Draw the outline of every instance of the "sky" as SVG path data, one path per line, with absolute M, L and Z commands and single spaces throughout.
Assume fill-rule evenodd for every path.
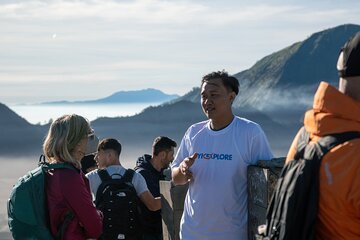
M 354 0 L 333 1 L 329 0 L 305 0 L 301 1 L 289 0 L 154 0 L 118 0 L 66 1 L 0 0 L 0 103 L 8 104 L 34 103 L 47 101 L 96 99 L 108 96 L 117 91 L 138 90 L 148 88 L 155 88 L 167 93 L 183 95 L 199 85 L 202 76 L 212 71 L 225 70 L 232 74 L 248 69 L 263 57 L 280 50 L 296 42 L 304 40 L 313 33 L 347 23 L 360 24 L 360 1 Z

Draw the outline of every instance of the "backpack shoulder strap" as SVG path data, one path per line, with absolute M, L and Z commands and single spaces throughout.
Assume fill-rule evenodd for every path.
M 335 134 L 332 134 L 324 137 L 319 140 L 319 143 L 321 147 L 326 148 L 330 148 L 330 149 L 337 145 L 341 144 L 345 142 L 356 138 L 360 138 L 360 132 L 357 132 L 353 131 L 351 132 L 347 132 Z
M 112 177 L 111 177 L 106 169 L 99 169 L 97 172 L 102 182 L 108 181 L 112 179 Z
M 66 168 L 74 170 L 78 172 L 80 172 L 80 170 L 75 167 L 71 164 L 66 162 L 60 163 L 52 163 L 46 162 L 45 157 L 44 155 L 40 155 L 39 161 L 38 162 L 38 166 L 40 166 L 43 170 L 47 170 L 61 168 Z
M 135 171 L 132 169 L 127 169 L 125 172 L 124 176 L 121 178 L 124 182 L 129 183 L 133 184 L 132 183 L 132 181 Z
M 360 138 L 360 132 L 356 132 L 352 131 L 353 132 L 346 132 L 328 135 L 321 138 L 319 140 L 316 144 L 315 149 L 315 155 L 316 153 L 318 159 L 320 159 L 328 152 L 334 147 L 345 142 L 356 138 Z M 311 152 L 307 151 L 304 156 L 305 159 L 309 159 L 309 155 L 310 153 Z
M 97 190 L 95 197 L 95 201 L 94 201 L 96 206 L 97 206 L 102 202 L 103 196 L 102 194 L 104 190 L 108 184 L 110 182 L 113 180 L 111 176 L 109 174 L 106 169 L 98 169 L 97 172 L 101 180 L 101 182 Z
M 66 163 L 57 163 L 55 164 L 49 164 L 46 166 L 49 170 L 50 169 L 65 168 L 74 170 L 78 172 L 80 172 L 79 169 L 75 168 L 73 165 Z
M 299 159 L 303 157 L 306 159 L 311 159 L 315 156 L 317 159 L 321 159 L 324 155 L 334 147 L 345 142 L 356 138 L 360 138 L 360 132 L 353 131 L 328 135 L 321 138 L 319 140 L 314 147 L 307 147 L 310 141 L 310 135 L 303 126 L 300 131 L 299 137 L 297 143 L 297 150 L 294 158 Z

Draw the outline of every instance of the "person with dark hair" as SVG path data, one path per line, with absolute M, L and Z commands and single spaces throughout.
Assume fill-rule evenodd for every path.
M 259 125 L 249 120 L 235 116 L 232 111 L 232 105 L 239 91 L 239 84 L 236 78 L 228 75 L 226 71 L 217 71 L 204 76 L 201 83 L 201 107 L 208 120 L 194 124 L 187 130 L 181 142 L 174 161 L 171 165 L 173 182 L 177 185 L 189 183 L 189 187 L 185 200 L 183 213 L 180 226 L 180 239 L 225 239 L 229 240 L 248 239 L 247 232 L 248 215 L 247 200 L 247 166 L 255 163 L 259 160 L 268 160 L 272 158 L 271 150 L 265 134 Z
M 136 165 L 135 170 L 143 176 L 151 193 L 156 197 L 160 197 L 160 190 L 159 181 L 165 179 L 163 174 L 163 170 L 169 167 L 169 164 L 173 161 L 174 157 L 174 149 L 177 145 L 175 141 L 167 137 L 163 136 L 159 136 L 154 139 L 152 147 L 152 155 L 145 154 L 141 157 L 138 158 Z M 148 210 L 144 204 L 140 204 L 141 210 L 141 217 L 143 229 L 143 240 L 162 240 L 162 223 L 161 214 L 160 210 L 155 212 Z
M 316 226 L 316 239 L 360 239 L 360 139 L 356 138 L 335 147 L 322 158 L 320 167 L 319 178 L 319 203 Z M 337 89 L 325 82 L 321 82 L 314 97 L 313 109 L 306 112 L 304 120 L 304 126 L 306 131 L 310 133 L 310 142 L 317 142 L 320 138 L 328 135 L 345 133 L 346 132 L 360 132 L 360 31 L 355 36 L 348 41 L 341 50 L 338 58 L 337 67 L 340 76 L 338 89 Z M 300 131 L 294 139 L 287 156 L 286 163 L 295 158 L 297 143 L 300 135 Z
M 121 145 L 116 139 L 109 138 L 101 140 L 98 146 L 98 151 L 95 156 L 96 161 L 99 169 L 106 169 L 111 177 L 116 177 L 123 176 L 126 170 L 120 163 Z M 158 211 L 161 207 L 161 201 L 160 197 L 154 198 L 150 191 L 148 189 L 145 181 L 141 174 L 135 172 L 132 182 L 139 197 L 149 210 L 154 211 Z M 97 190 L 101 182 L 97 169 L 85 175 L 90 180 L 90 186 L 92 193 L 93 198 L 95 201 Z
M 66 163 L 74 167 L 74 169 L 64 168 L 57 168 L 47 172 L 46 185 L 47 201 L 49 209 L 50 228 L 53 235 L 57 236 L 59 229 L 63 224 L 68 215 L 73 215 L 69 220 L 65 230 L 62 234 L 62 239 L 81 239 L 98 238 L 102 232 L 102 213 L 96 209 L 92 201 L 88 180 L 80 170 L 81 166 L 81 159 L 87 154 L 96 152 L 96 147 L 98 140 L 90 126 L 88 120 L 81 116 L 73 114 L 71 115 L 65 115 L 55 120 L 51 125 L 43 145 L 44 154 L 49 163 L 53 164 Z
M 154 198 L 147 186 L 145 180 L 142 175 L 130 169 L 126 169 L 121 165 L 120 160 L 120 156 L 122 148 L 121 144 L 116 139 L 110 138 L 101 140 L 98 146 L 98 150 L 95 156 L 96 161 L 99 169 L 86 174 L 86 176 L 89 180 L 93 199 L 95 202 L 99 201 L 97 193 L 100 186 L 102 182 L 102 178 L 100 174 L 101 169 L 104 169 L 108 176 L 113 179 L 117 179 L 126 178 L 127 174 L 128 173 L 132 172 L 131 184 L 135 190 L 137 195 L 143 204 L 151 211 L 158 211 L 161 207 L 161 198 L 159 197 Z M 126 237 L 127 240 L 129 237 L 121 235 L 121 237 Z M 134 239 L 139 239 L 137 235 Z M 104 229 L 104 235 L 106 232 Z M 104 213 L 104 214 L 106 218 L 106 214 Z
M 95 160 L 94 159 L 95 155 L 94 154 L 90 154 L 85 156 L 81 159 L 81 168 L 83 173 L 86 174 L 96 169 L 97 169 L 97 165 Z

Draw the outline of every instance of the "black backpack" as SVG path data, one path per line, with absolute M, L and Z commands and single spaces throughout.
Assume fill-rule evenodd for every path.
M 127 169 L 124 175 L 120 178 L 112 178 L 106 170 L 105 168 L 97 171 L 102 181 L 97 191 L 95 203 L 97 208 L 102 211 L 104 216 L 103 221 L 103 233 L 101 239 L 111 240 L 116 239 L 139 239 L 142 233 L 139 216 L 138 196 L 132 183 L 132 179 L 135 171 L 131 169 Z
M 319 174 L 321 159 L 329 150 L 338 145 L 354 138 L 360 138 L 360 132 L 347 132 L 338 134 L 334 134 L 322 137 L 317 143 L 309 143 L 310 139 L 309 133 L 302 127 L 297 144 L 297 152 L 294 159 L 284 166 L 278 180 L 267 211 L 266 228 L 265 233 L 256 236 L 256 239 L 271 240 L 310 240 L 315 239 L 315 232 L 318 209 L 319 193 Z

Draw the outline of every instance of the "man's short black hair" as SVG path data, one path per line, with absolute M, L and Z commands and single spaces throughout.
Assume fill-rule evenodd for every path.
M 167 137 L 163 136 L 160 136 L 155 138 L 152 147 L 153 155 L 155 156 L 159 154 L 161 151 L 165 151 L 169 150 L 170 151 L 173 146 L 175 148 L 177 145 L 175 141 Z
M 121 144 L 116 139 L 110 138 L 106 138 L 108 139 L 104 139 L 99 143 L 98 147 L 98 151 L 103 150 L 109 150 L 107 149 L 113 150 L 117 152 L 117 153 L 119 157 L 122 149 L 122 148 Z
M 233 76 L 229 76 L 227 72 L 223 70 L 224 71 L 219 71 L 210 73 L 202 77 L 201 87 L 205 82 L 207 82 L 214 79 L 221 79 L 224 86 L 228 89 L 232 91 L 237 95 L 239 91 L 239 84 L 238 80 L 234 77 Z

